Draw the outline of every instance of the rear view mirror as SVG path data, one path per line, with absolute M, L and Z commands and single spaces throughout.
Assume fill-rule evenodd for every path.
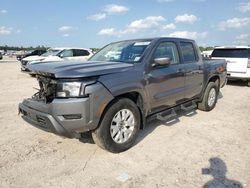
M 163 57 L 161 58 L 156 58 L 155 57 L 154 62 L 152 66 L 154 67 L 159 66 L 169 65 L 171 62 L 171 58 L 167 57 Z

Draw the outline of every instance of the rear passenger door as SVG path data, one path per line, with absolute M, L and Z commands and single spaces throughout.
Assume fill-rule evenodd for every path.
M 184 67 L 185 73 L 185 95 L 184 100 L 189 100 L 197 96 L 199 96 L 202 90 L 204 79 L 203 67 L 204 65 L 202 60 L 197 53 L 198 47 L 191 42 L 181 41 L 180 42 L 180 50 L 182 55 L 182 59 Z
M 182 64 L 180 63 L 180 59 L 177 46 L 175 42 L 167 41 L 163 41 L 158 44 L 153 53 L 152 59 L 150 61 L 149 72 L 146 76 L 147 80 L 146 90 L 150 98 L 150 103 L 152 111 L 159 109 L 163 109 L 172 106 L 176 105 L 180 99 L 184 98 L 184 82 L 185 80 L 184 73 L 182 70 Z M 171 59 L 171 64 L 162 66 L 153 66 L 155 58 L 163 58 L 167 57 Z

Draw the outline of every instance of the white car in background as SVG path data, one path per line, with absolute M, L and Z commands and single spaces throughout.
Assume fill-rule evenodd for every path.
M 62 61 L 87 61 L 93 54 L 91 50 L 86 48 L 50 48 L 45 53 L 40 56 L 30 56 L 23 59 L 22 58 L 21 65 L 21 70 L 29 72 L 29 70 L 27 67 L 27 65 L 32 64 L 38 62 L 48 62 L 57 61 L 55 62 Z
M 233 80 L 239 79 L 242 80 L 246 80 L 248 81 L 248 85 L 250 88 L 250 46 L 235 46 L 231 47 L 224 46 L 220 47 L 217 47 L 213 50 L 212 55 L 212 59 L 225 59 L 227 62 L 227 78 Z

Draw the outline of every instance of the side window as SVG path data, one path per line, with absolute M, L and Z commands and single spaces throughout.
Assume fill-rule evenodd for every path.
M 169 57 L 171 60 L 171 64 L 176 64 L 180 63 L 179 58 L 177 47 L 175 43 L 171 42 L 164 42 L 160 43 L 158 47 L 156 49 L 154 53 L 154 58 L 156 58 Z
M 73 51 L 71 50 L 63 50 L 65 51 L 61 52 L 60 57 L 64 57 L 62 58 L 67 57 L 73 57 Z
M 183 57 L 184 63 L 192 62 L 197 61 L 197 57 L 196 56 L 194 47 L 192 43 L 188 42 L 181 42 L 180 45 Z
M 128 46 L 122 50 L 121 56 L 121 60 L 136 62 L 138 62 L 140 59 L 144 51 L 147 46 L 148 45 L 144 45 L 142 41 L 141 45 L 140 42 L 138 42 Z
M 90 54 L 87 50 L 75 49 L 74 50 L 74 56 L 88 56 Z

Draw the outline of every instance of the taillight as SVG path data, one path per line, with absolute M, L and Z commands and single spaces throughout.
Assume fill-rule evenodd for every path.
M 248 59 L 247 69 L 248 68 L 250 68 L 250 59 Z

